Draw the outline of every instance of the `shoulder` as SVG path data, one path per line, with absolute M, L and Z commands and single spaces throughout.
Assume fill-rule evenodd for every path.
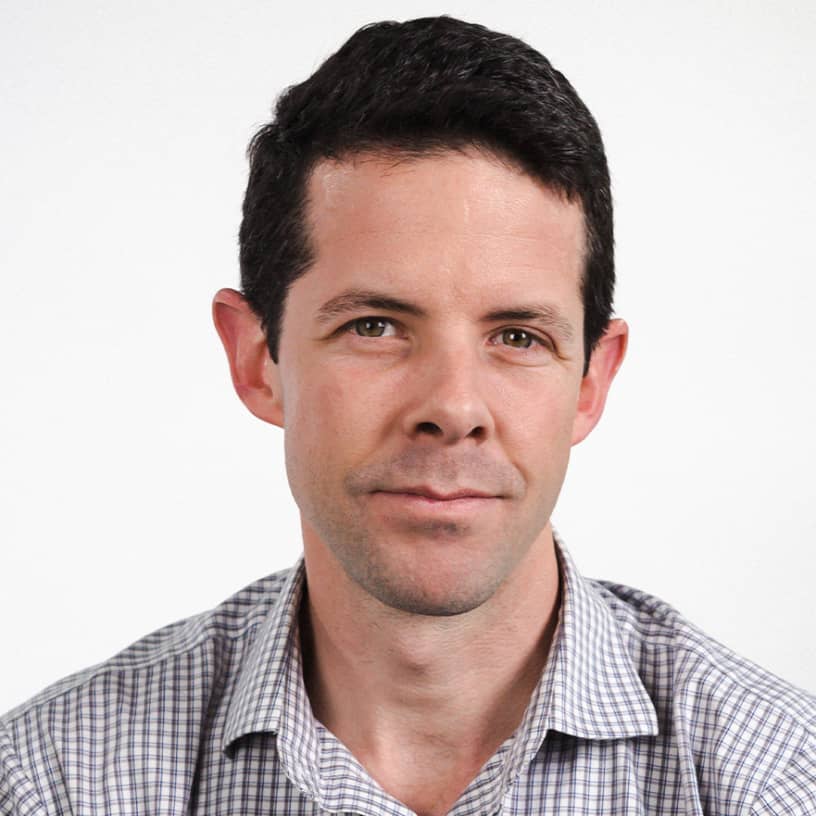
M 701 697 L 712 701 L 745 696 L 757 705 L 766 704 L 783 711 L 790 720 L 806 730 L 816 731 L 816 697 L 807 691 L 797 687 L 739 654 L 706 633 L 663 600 L 637 589 L 608 581 L 591 581 L 612 612 L 625 641 L 643 674 L 651 679 L 671 668 L 671 684 L 667 684 L 675 696 L 679 694 L 693 698 Z
M 228 701 L 229 689 L 264 620 L 275 605 L 292 570 L 284 570 L 252 583 L 211 610 L 171 624 L 145 636 L 106 661 L 69 676 L 47 687 L 33 698 L 0 717 L 0 812 L 35 814 L 71 812 L 64 804 L 78 797 L 96 795 L 99 785 L 104 786 L 111 762 L 136 774 L 149 757 L 156 774 L 161 763 L 158 754 L 167 759 L 174 778 L 188 765 L 193 769 L 195 748 L 212 729 L 214 721 Z
M 224 678 L 238 666 L 270 609 L 274 605 L 291 570 L 287 569 L 255 581 L 210 610 L 170 624 L 145 636 L 105 661 L 68 676 L 50 685 L 33 697 L 0 717 L 0 732 L 6 739 L 6 750 L 13 746 L 22 751 L 36 751 L 36 744 L 44 740 L 59 741 L 61 735 L 74 741 L 82 730 L 97 731 L 125 718 L 136 708 L 170 708 L 176 703 L 191 707 L 204 705 Z
M 114 677 L 124 681 L 129 676 L 154 675 L 166 667 L 184 673 L 184 668 L 179 666 L 180 659 L 186 656 L 200 654 L 219 645 L 229 648 L 231 644 L 241 643 L 249 639 L 275 603 L 282 587 L 291 571 L 286 569 L 254 582 L 231 596 L 211 610 L 174 622 L 146 635 L 105 661 L 70 675 L 48 686 L 34 697 L 0 717 L 0 724 L 8 726 L 33 711 L 53 704 L 92 685 Z
M 816 790 L 816 697 L 743 657 L 701 630 L 667 602 L 640 590 L 607 581 L 589 581 L 615 617 L 623 641 L 645 687 L 655 705 L 662 737 L 693 762 L 702 793 L 730 789 L 729 797 L 742 787 L 747 795 L 765 796 L 769 802 L 780 790 L 809 791 L 807 802 L 811 802 Z

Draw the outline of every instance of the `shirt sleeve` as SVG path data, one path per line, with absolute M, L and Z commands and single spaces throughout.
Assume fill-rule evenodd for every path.
M 754 803 L 749 816 L 816 816 L 816 738 L 810 736 L 793 755 L 782 772 L 771 780 Z
M 27 775 L 14 746 L 13 742 L 6 727 L 0 724 L 0 815 L 5 816 L 48 816 L 37 789 Z

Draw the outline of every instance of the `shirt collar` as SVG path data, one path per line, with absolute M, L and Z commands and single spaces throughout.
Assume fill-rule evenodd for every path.
M 549 729 L 590 740 L 606 740 L 659 734 L 656 710 L 636 670 L 623 633 L 600 587 L 581 575 L 558 533 L 553 531 L 561 582 L 561 601 L 556 629 L 541 679 L 532 696 L 519 727 L 509 741 L 508 754 L 501 771 L 501 780 L 486 798 L 481 812 L 492 813 L 497 809 L 506 791 L 539 752 Z
M 587 739 L 610 739 L 659 734 L 656 710 L 638 674 L 620 628 L 601 587 L 581 576 L 558 534 L 553 533 L 561 578 L 561 601 L 558 623 L 545 670 L 528 706 L 521 725 L 511 743 L 503 775 L 507 781 L 530 762 L 550 729 Z M 261 732 L 275 733 L 287 743 L 283 756 L 292 750 L 293 766 L 287 769 L 303 789 L 315 796 L 320 781 L 307 768 L 317 769 L 321 738 L 303 684 L 298 629 L 298 613 L 305 586 L 305 570 L 302 557 L 290 572 L 241 669 L 226 719 L 223 748 L 246 734 Z
M 635 667 L 627 641 L 637 634 L 623 631 L 609 603 L 609 593 L 596 583 L 582 577 L 558 533 L 553 532 L 561 574 L 562 599 L 558 626 L 540 687 L 543 696 L 546 727 L 568 734 L 589 739 L 613 739 L 658 734 L 657 713 Z
M 247 654 L 246 662 L 242 663 L 226 719 L 222 747 L 226 749 L 235 740 L 250 733 L 267 732 L 278 733 L 286 698 L 287 670 L 291 665 L 293 651 L 299 655 L 298 614 L 305 585 L 305 568 L 302 556 L 290 571 Z M 302 692 L 305 698 L 305 685 Z

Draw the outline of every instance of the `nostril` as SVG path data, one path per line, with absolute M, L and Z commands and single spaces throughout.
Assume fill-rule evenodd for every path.
M 444 431 L 439 425 L 432 422 L 425 421 L 417 424 L 416 431 L 419 434 L 428 434 L 435 437 L 446 435 Z M 485 438 L 486 434 L 486 428 L 482 425 L 477 425 L 466 435 L 480 440 Z

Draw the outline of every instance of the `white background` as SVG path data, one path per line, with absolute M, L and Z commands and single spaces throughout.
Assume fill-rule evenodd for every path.
M 809 2 L 501 2 L 345 2 L 343 8 L 297 3 L 125 2 L 4 2 L 0 10 L 0 274 L 2 278 L 0 443 L 0 712 L 56 679 L 111 655 L 154 628 L 213 606 L 248 582 L 292 563 L 301 549 L 298 516 L 284 475 L 282 431 L 253 419 L 234 394 L 208 311 L 217 287 L 238 284 L 237 233 L 246 174 L 245 146 L 284 86 L 302 80 L 357 27 L 373 20 L 450 13 L 522 37 L 544 53 L 569 77 L 598 119 L 607 144 L 617 210 L 618 313 L 631 323 L 631 347 L 599 429 L 576 449 L 555 521 L 584 575 L 625 582 L 662 597 L 726 645 L 803 687 L 816 688 L 813 594 L 816 521 L 813 330 L 816 260 L 814 245 L 816 5 Z

